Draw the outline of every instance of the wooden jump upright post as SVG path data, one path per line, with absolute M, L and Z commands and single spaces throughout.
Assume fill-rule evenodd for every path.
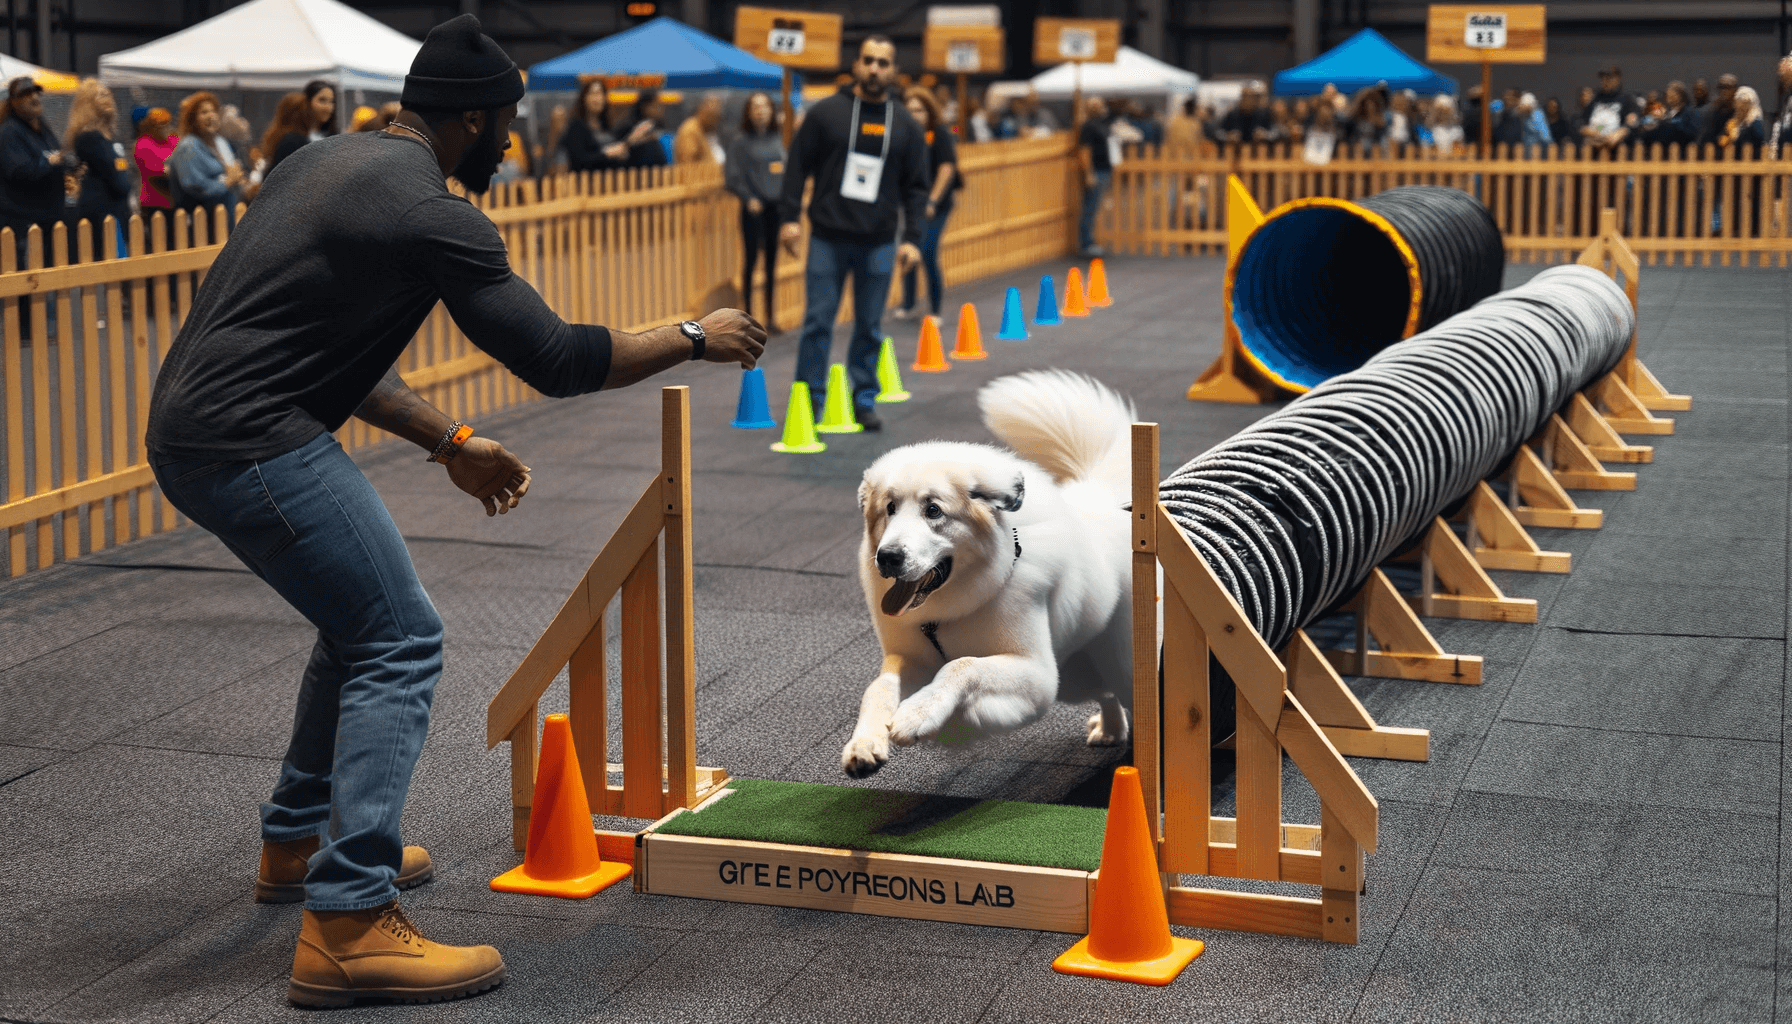
M 680 386 L 662 388 L 662 470 L 646 487 L 542 635 L 488 706 L 487 747 L 510 742 L 514 846 L 521 851 L 526 846 L 536 764 L 540 698 L 564 666 L 568 671 L 572 730 L 592 814 L 656 819 L 677 808 L 694 806 L 728 779 L 725 771 L 695 764 L 694 690 L 695 684 L 692 583 L 689 388 Z M 612 598 L 621 594 L 622 762 L 610 763 L 607 757 L 605 612 Z M 633 832 L 598 832 L 604 858 L 633 861 Z M 660 604 L 660 555 L 664 535 L 664 616 Z M 621 772 L 622 784 L 610 784 L 608 775 Z

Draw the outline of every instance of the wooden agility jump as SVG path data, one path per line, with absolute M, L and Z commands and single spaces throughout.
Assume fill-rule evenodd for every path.
M 662 465 L 533 647 L 487 707 L 487 749 L 510 742 L 514 847 L 521 851 L 526 845 L 536 765 L 540 699 L 563 667 L 568 671 L 571 726 L 592 814 L 655 819 L 674 809 L 696 805 L 727 779 L 725 771 L 695 765 L 694 681 L 695 677 L 692 586 L 689 388 L 662 388 Z M 613 598 L 620 597 L 622 762 L 608 761 L 607 682 L 605 614 Z M 598 832 L 604 858 L 633 860 L 633 832 Z M 663 534 L 664 609 L 661 605 L 660 560 Z

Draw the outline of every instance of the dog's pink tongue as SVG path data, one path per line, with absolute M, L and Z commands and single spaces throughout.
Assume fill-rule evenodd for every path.
M 882 599 L 881 606 L 883 613 L 891 617 L 897 617 L 908 609 L 909 604 L 921 584 L 921 580 L 911 581 L 896 579 Z

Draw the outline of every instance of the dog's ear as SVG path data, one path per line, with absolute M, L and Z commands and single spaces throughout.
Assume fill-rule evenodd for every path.
M 985 501 L 1001 511 L 1012 512 L 1019 510 L 1022 506 L 1025 494 L 1025 485 L 1024 474 L 1017 472 L 1010 483 L 1003 485 L 980 484 L 970 492 L 970 497 L 975 500 Z
M 872 489 L 869 479 L 862 479 L 857 491 L 857 497 L 859 508 L 862 514 L 866 511 L 868 501 L 870 497 Z

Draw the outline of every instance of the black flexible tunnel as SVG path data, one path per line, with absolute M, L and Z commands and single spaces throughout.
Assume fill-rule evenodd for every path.
M 1598 270 L 1576 265 L 1545 270 L 1528 284 L 1490 298 L 1417 336 L 1395 343 L 1352 372 L 1338 375 L 1178 469 L 1160 484 L 1160 500 L 1265 639 L 1278 650 L 1304 625 L 1360 585 L 1379 562 L 1421 533 L 1438 513 L 1465 496 L 1583 387 L 1616 365 L 1629 342 L 1635 317 L 1622 290 Z
M 1401 186 L 1358 201 L 1324 198 L 1297 199 L 1274 209 L 1247 238 L 1227 281 L 1232 318 L 1246 352 L 1258 368 L 1291 390 L 1304 391 L 1335 375 L 1353 370 L 1393 341 L 1430 328 L 1499 290 L 1504 262 L 1503 240 L 1491 216 L 1477 200 L 1461 190 L 1432 186 Z

